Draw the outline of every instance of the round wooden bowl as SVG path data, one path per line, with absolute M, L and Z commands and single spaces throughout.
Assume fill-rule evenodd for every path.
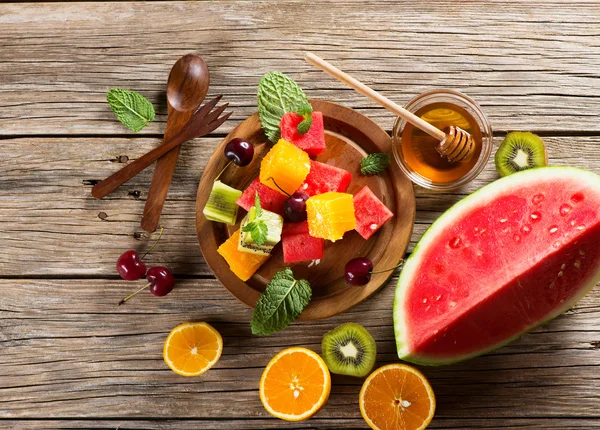
M 247 167 L 238 167 L 232 164 L 220 178 L 223 182 L 237 189 L 244 190 L 259 174 L 261 160 L 271 147 L 261 128 L 258 114 L 254 114 L 229 133 L 217 148 L 204 170 L 198 189 L 196 205 L 196 228 L 201 250 L 207 263 L 221 283 L 238 299 L 248 306 L 254 307 L 262 291 L 276 272 L 286 267 L 291 267 L 297 279 L 308 279 L 312 288 L 312 300 L 300 316 L 300 320 L 316 320 L 336 315 L 365 300 L 385 283 L 393 272 L 375 274 L 366 286 L 352 286 L 345 284 L 344 266 L 351 258 L 366 257 L 372 261 L 376 270 L 391 268 L 397 265 L 404 255 L 410 240 L 415 216 L 415 201 L 413 185 L 394 163 L 382 175 L 365 177 L 360 174 L 360 160 L 369 153 L 378 152 L 391 153 L 391 140 L 388 134 L 369 118 L 349 108 L 330 102 L 311 100 L 314 110 L 323 112 L 327 150 L 315 160 L 349 170 L 354 176 L 347 192 L 354 194 L 366 184 L 383 203 L 394 213 L 394 217 L 369 239 L 365 240 L 355 231 L 346 232 L 343 239 L 334 243 L 326 241 L 324 258 L 317 264 L 309 267 L 309 263 L 284 264 L 281 243 L 275 247 L 270 258 L 249 281 L 243 282 L 230 271 L 226 262 L 217 252 L 217 248 L 237 229 L 245 213 L 241 207 L 236 227 L 206 220 L 202 212 L 211 190 L 214 179 L 227 162 L 223 154 L 224 145 L 233 138 L 242 138 L 252 143 L 256 149 L 253 161 Z

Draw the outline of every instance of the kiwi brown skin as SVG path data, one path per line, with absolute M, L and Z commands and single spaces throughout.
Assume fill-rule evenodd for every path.
M 527 132 L 509 132 L 495 154 L 495 163 L 496 169 L 501 176 L 507 176 L 516 172 L 533 168 L 548 166 L 548 158 L 546 148 L 541 138 L 533 133 Z
M 375 364 L 376 356 L 376 345 L 374 339 L 364 327 L 355 323 L 345 323 L 330 331 L 324 335 L 322 342 L 322 349 L 321 354 L 331 373 L 359 377 L 363 377 L 369 374 Z

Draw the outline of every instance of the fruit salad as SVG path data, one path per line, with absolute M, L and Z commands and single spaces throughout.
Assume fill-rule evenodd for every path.
M 290 79 L 281 73 L 266 74 L 259 86 L 259 114 L 266 138 L 274 144 L 260 162 L 260 173 L 245 190 L 238 190 L 221 182 L 217 177 L 203 213 L 208 220 L 234 225 L 238 222 L 238 208 L 246 211 L 237 232 L 217 250 L 228 263 L 232 271 L 243 281 L 249 279 L 268 258 L 277 244 L 282 240 L 283 260 L 285 264 L 300 263 L 313 264 L 325 257 L 325 241 L 341 241 L 346 233 L 355 230 L 367 241 L 394 215 L 366 185 L 355 195 L 346 193 L 352 181 L 352 173 L 344 169 L 321 162 L 314 159 L 326 150 L 325 128 L 322 112 L 314 111 L 301 89 Z M 236 137 L 226 144 L 224 156 L 239 166 L 250 164 L 254 152 L 251 144 Z M 266 93 L 268 86 L 263 84 L 266 79 L 284 80 L 289 94 L 280 101 L 288 104 L 284 113 L 271 111 L 273 94 Z

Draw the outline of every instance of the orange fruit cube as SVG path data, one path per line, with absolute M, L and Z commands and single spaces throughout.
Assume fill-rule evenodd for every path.
M 328 240 L 335 241 L 342 238 L 345 232 L 356 229 L 356 221 L 354 209 L 353 197 L 351 194 L 334 192 L 327 192 L 309 198 L 306 203 L 309 231 L 311 236 Z
M 302 421 L 309 418 L 320 410 L 324 406 L 328 399 L 331 387 L 331 380 L 330 373 L 323 359 L 316 353 L 306 348 L 300 347 L 294 347 L 283 350 L 279 353 L 269 362 L 262 375 L 259 386 L 259 392 L 261 401 L 266 410 L 275 417 L 289 421 Z
M 209 324 L 202 322 L 191 322 L 178 325 L 178 326 L 172 329 L 165 342 L 163 352 L 163 357 L 166 364 L 176 373 L 182 376 L 198 376 L 204 373 L 216 364 L 221 355 L 223 347 L 223 341 L 221 335 Z
M 261 163 L 260 174 L 260 182 L 268 187 L 277 191 L 283 194 L 287 193 L 291 195 L 299 188 L 306 178 L 310 170 L 310 159 L 308 154 L 293 144 L 285 140 L 281 139 L 271 149 L 263 159 Z
M 359 403 L 362 416 L 371 429 L 380 430 L 395 430 L 399 428 L 408 429 L 426 429 L 435 414 L 436 402 L 433 390 L 424 375 L 416 369 L 407 365 L 398 363 L 384 366 L 373 372 L 365 381 L 359 395 Z
M 247 281 L 271 255 L 261 255 L 239 251 L 238 247 L 240 231 L 238 230 L 232 234 L 229 239 L 219 246 L 217 251 L 228 263 L 231 271 L 239 278 L 243 281 Z

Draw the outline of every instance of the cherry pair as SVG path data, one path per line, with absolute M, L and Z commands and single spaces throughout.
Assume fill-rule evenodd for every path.
M 136 250 L 129 250 L 123 253 L 118 259 L 116 264 L 117 270 L 122 279 L 130 281 L 138 280 L 145 277 L 148 283 L 132 294 L 123 299 L 119 304 L 120 305 L 124 303 L 138 293 L 147 288 L 156 296 L 164 296 L 171 292 L 175 283 L 175 279 L 171 272 L 166 267 L 160 266 L 153 267 L 148 270 L 143 262 L 143 258 L 155 248 L 163 233 L 165 227 L 161 227 L 160 233 L 158 238 L 152 246 L 141 258 Z

